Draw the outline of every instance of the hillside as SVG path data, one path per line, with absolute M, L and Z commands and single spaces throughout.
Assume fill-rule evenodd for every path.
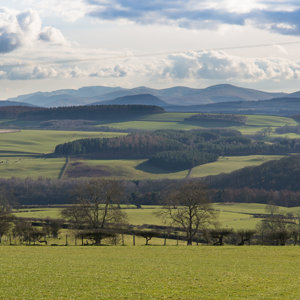
M 34 105 L 45 107 L 65 106 L 82 105 L 89 104 L 94 102 L 93 97 L 103 95 L 114 91 L 121 90 L 123 88 L 115 87 L 91 86 L 89 87 L 84 87 L 77 90 L 73 89 L 66 89 L 58 90 L 50 92 L 39 92 L 23 95 L 13 98 L 7 99 L 10 101 L 21 102 L 25 102 Z
M 64 106 L 83 105 L 114 100 L 118 98 L 143 94 L 150 94 L 171 105 L 181 105 L 179 106 L 197 105 L 235 101 L 251 101 L 264 100 L 274 98 L 283 97 L 287 95 L 283 93 L 270 93 L 257 90 L 244 88 L 227 84 L 223 84 L 200 89 L 184 87 L 180 86 L 162 89 L 154 89 L 146 87 L 140 87 L 128 89 L 117 87 L 110 87 L 98 86 L 84 87 L 77 90 L 67 89 L 50 92 L 39 92 L 26 95 L 22 95 L 18 97 L 9 99 L 11 101 L 24 102 L 39 106 L 48 107 Z
M 0 107 L 5 107 L 20 106 L 28 107 L 32 106 L 31 104 L 22 102 L 12 101 L 0 101 Z
M 276 98 L 268 100 L 256 101 L 248 101 L 228 102 L 209 104 L 205 105 L 189 106 L 185 107 L 181 106 L 174 106 L 166 109 L 175 112 L 196 112 L 215 113 L 238 114 L 261 114 L 268 115 L 287 116 L 291 116 L 295 114 L 300 113 L 300 98 L 283 97 L 285 98 Z
M 120 97 L 113 100 L 92 103 L 92 105 L 142 105 L 152 105 L 164 107 L 168 105 L 167 103 L 154 96 L 150 94 L 138 94 L 140 95 L 135 95 Z
M 257 167 L 249 167 L 239 170 L 227 175 L 220 175 L 210 178 L 211 185 L 216 188 L 241 188 L 245 187 L 252 188 L 270 190 L 284 190 L 299 191 L 300 189 L 299 183 L 300 173 L 300 157 L 299 155 L 293 156 L 274 161 L 267 162 Z
M 125 120 L 151 114 L 163 113 L 165 111 L 160 107 L 156 106 L 144 105 L 96 105 L 94 106 L 76 106 L 68 107 L 46 108 L 41 108 L 37 110 L 26 111 L 18 115 L 18 119 L 25 121 L 34 121 L 57 120 L 65 120 L 63 119 L 76 120 L 80 119 L 85 120 L 101 120 L 99 121 L 108 120 Z

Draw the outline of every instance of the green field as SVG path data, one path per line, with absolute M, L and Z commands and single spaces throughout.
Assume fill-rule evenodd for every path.
M 158 114 L 142 117 L 137 120 L 131 121 L 109 123 L 105 123 L 105 125 L 113 128 L 122 129 L 138 129 L 147 130 L 170 129 L 188 130 L 192 129 L 207 128 L 221 128 L 225 127 L 238 130 L 245 134 L 254 134 L 260 131 L 264 128 L 269 127 L 274 128 L 284 126 L 284 125 L 293 126 L 297 125 L 296 121 L 290 118 L 274 116 L 254 115 L 247 115 L 248 120 L 244 126 L 231 126 L 227 127 L 226 123 L 218 122 L 212 123 L 214 122 L 199 124 L 188 122 L 184 122 L 184 119 L 196 114 L 197 113 L 164 113 L 162 114 Z
M 281 158 L 284 156 L 268 155 L 253 155 L 249 156 L 242 156 L 220 157 L 218 161 L 202 165 L 193 168 L 190 176 L 195 178 L 198 177 L 202 177 L 212 175 L 217 175 L 221 173 L 229 173 L 236 170 L 246 167 L 251 166 L 256 166 L 271 160 L 276 160 Z
M 266 213 L 264 204 L 247 203 L 216 203 L 212 204 L 218 213 L 218 221 L 222 227 L 227 227 L 237 229 L 254 229 L 256 225 L 261 219 L 253 217 L 253 214 L 264 214 Z M 162 208 L 155 206 L 144 206 L 140 209 L 124 206 L 126 212 L 128 216 L 128 223 L 134 225 L 142 225 L 146 224 L 153 225 L 163 225 L 163 221 L 154 214 Z M 36 208 L 15 210 L 14 212 L 17 217 L 32 218 L 60 218 L 60 214 L 61 208 L 57 207 L 52 208 L 50 207 L 39 207 L 41 208 Z M 300 207 L 296 207 L 290 208 L 280 207 L 280 211 L 287 213 L 296 213 L 300 212 Z
M 85 170 L 85 166 L 90 168 L 91 172 L 93 175 L 97 174 L 103 178 L 112 177 L 118 179 L 183 179 L 188 175 L 188 170 L 178 172 L 168 173 L 164 170 L 150 165 L 146 163 L 146 160 L 80 160 L 72 159 L 66 176 L 72 177 L 72 173 L 80 176 L 80 169 Z M 235 170 L 250 166 L 256 166 L 268 161 L 282 158 L 284 156 L 266 155 L 254 155 L 250 156 L 221 157 L 215 162 L 206 164 L 193 168 L 189 176 L 194 178 L 220 174 L 221 173 L 229 173 Z M 83 171 L 80 177 L 90 176 L 88 172 Z M 72 165 L 74 162 L 74 168 Z
M 35 178 L 43 177 L 44 178 L 58 178 L 61 170 L 65 163 L 65 158 L 51 158 L 27 157 L 22 156 L 8 157 L 4 157 L 0 155 L 0 166 L 1 178 L 9 178 L 13 177 L 24 178 L 28 177 Z
M 1 177 L 4 178 L 16 177 L 23 178 L 29 177 L 34 178 L 42 177 L 53 178 L 58 178 L 61 170 L 65 162 L 65 158 L 42 158 L 41 155 L 53 152 L 57 144 L 83 138 L 104 137 L 112 137 L 124 134 L 122 133 L 92 132 L 57 131 L 35 130 L 22 130 L 22 131 L 10 133 L 0 133 L 0 167 Z
M 300 256 L 299 247 L 275 247 L 249 246 L 241 247 L 179 246 L 153 247 L 149 246 L 121 247 L 28 247 L 0 247 L 0 299 L 7 299 L 299 299 L 300 289 L 299 281 L 300 275 Z
M 0 133 L 0 170 L 2 178 L 9 178 L 13 176 L 23 178 L 28 177 L 35 178 L 39 177 L 58 178 L 66 160 L 60 158 L 49 158 L 45 159 L 40 156 L 54 151 L 55 145 L 82 138 L 103 137 L 113 137 L 127 133 L 103 132 L 65 131 L 43 130 L 22 130 L 22 131 L 10 133 Z M 102 178 L 111 177 L 122 179 L 178 179 L 185 178 L 189 173 L 189 177 L 200 177 L 230 172 L 244 167 L 258 165 L 266 161 L 279 158 L 279 156 L 247 156 L 243 157 L 222 157 L 216 162 L 195 167 L 191 172 L 187 170 L 171 173 L 159 168 L 154 167 L 146 163 L 145 160 L 91 160 L 79 161 L 82 167 L 88 167 L 94 169 L 90 172 L 80 172 L 78 167 L 77 168 L 68 167 L 67 172 L 64 178 L 97 176 Z M 207 126 L 200 126 L 184 122 L 184 119 L 195 113 L 164 113 L 162 114 L 148 115 L 134 121 L 117 123 L 109 123 L 104 125 L 122 129 L 130 128 L 137 129 L 153 130 L 158 129 L 182 129 L 186 130 L 198 128 L 207 128 Z M 273 128 L 286 125 L 295 125 L 296 123 L 293 119 L 281 117 L 249 115 L 246 126 L 234 127 L 229 127 L 240 131 L 247 134 L 254 134 L 262 129 L 270 126 Z M 274 136 L 284 136 L 294 138 L 300 137 L 299 135 L 289 134 L 280 135 L 272 134 Z M 210 124 L 210 126 L 215 127 L 220 124 Z
M 112 137 L 124 134 L 123 133 L 101 132 L 67 131 L 38 130 L 23 130 L 18 132 L 12 133 L 6 133 L 0 134 L 0 153 L 2 152 L 9 153 L 13 152 L 15 154 L 21 153 L 38 154 L 50 153 L 54 151 L 56 145 L 70 141 L 86 138 L 107 137 Z

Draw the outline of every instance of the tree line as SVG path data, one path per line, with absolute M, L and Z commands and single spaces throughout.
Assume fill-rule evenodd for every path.
M 83 120 L 117 120 L 128 119 L 149 114 L 161 113 L 165 112 L 163 108 L 157 106 L 145 105 L 93 105 L 95 106 L 89 105 L 85 106 L 57 107 L 48 108 L 19 106 L 9 107 L 0 107 L 0 118 L 17 119 L 28 121 L 65 120 L 72 120 L 80 119 Z
M 233 114 L 214 114 L 200 113 L 202 114 L 197 114 L 190 117 L 184 119 L 185 122 L 212 122 L 221 122 L 230 125 L 243 125 L 247 122 L 247 117 L 245 116 Z
M 5 194 L 1 194 L 0 201 L 0 244 L 4 234 L 14 238 L 18 238 L 20 243 L 32 244 L 41 243 L 47 244 L 47 237 L 57 238 L 59 232 L 62 228 L 63 222 L 67 222 L 68 228 L 73 230 L 76 237 L 89 240 L 95 245 L 99 245 L 107 238 L 114 239 L 117 244 L 118 235 L 130 234 L 144 237 L 147 246 L 153 237 L 164 237 L 166 242 L 166 238 L 181 239 L 186 241 L 187 245 L 191 245 L 195 242 L 222 246 L 225 243 L 239 245 L 250 243 L 270 245 L 284 245 L 288 243 L 298 244 L 300 239 L 300 214 L 282 213 L 279 208 L 271 203 L 267 205 L 265 215 L 259 215 L 263 220 L 257 224 L 256 229 L 246 229 L 234 231 L 232 228 L 222 227 L 218 221 L 217 214 L 211 205 L 207 187 L 198 181 L 192 180 L 187 180 L 175 185 L 169 185 L 165 190 L 163 207 L 156 214 L 166 226 L 157 226 L 149 230 L 138 230 L 128 226 L 126 211 L 121 209 L 120 204 L 124 188 L 120 182 L 109 180 L 91 180 L 77 187 L 74 191 L 73 204 L 64 208 L 61 213 L 62 220 L 46 220 L 33 226 L 34 222 L 16 218 L 12 213 L 11 207 L 7 202 Z M 68 244 L 66 235 L 66 245 Z
M 210 188 L 209 193 L 213 202 L 261 203 L 265 204 L 271 202 L 277 205 L 282 206 L 291 207 L 300 206 L 300 191 L 296 184 L 299 177 L 289 179 L 284 181 L 278 178 L 279 181 L 285 183 L 276 188 L 268 189 L 257 178 L 258 187 L 250 187 L 251 181 L 249 181 L 249 185 L 246 184 L 246 176 L 242 177 L 245 183 L 244 187 L 237 187 L 233 182 L 239 180 L 239 175 L 235 175 L 232 181 L 227 180 L 227 184 L 218 185 L 220 180 L 228 175 L 220 175 L 198 180 L 205 182 Z M 40 178 L 35 180 L 30 178 L 22 179 L 12 178 L 10 179 L 0 179 L 0 193 L 4 194 L 9 204 L 14 207 L 18 207 L 30 205 L 52 205 L 71 204 L 73 193 L 77 186 L 81 185 L 88 181 L 87 179 L 67 179 L 61 180 Z M 127 180 L 121 181 L 125 191 L 121 203 L 126 204 L 132 204 L 138 207 L 145 205 L 162 205 L 164 191 L 169 184 L 179 185 L 182 180 L 171 180 L 165 179 L 163 180 Z M 296 190 L 289 190 L 290 185 L 290 181 L 294 181 Z M 283 175 L 285 176 L 284 170 Z
M 90 158 L 107 159 L 123 159 L 130 158 L 134 159 L 147 158 L 149 163 L 163 168 L 168 171 L 188 169 L 192 167 L 210 162 L 215 161 L 221 156 L 265 155 L 282 155 L 292 153 L 300 153 L 300 141 L 295 139 L 287 139 L 277 138 L 267 143 L 262 141 L 258 141 L 241 135 L 238 131 L 232 130 L 193 130 L 189 131 L 173 130 L 160 130 L 149 133 L 132 133 L 126 136 L 122 136 L 113 138 L 104 138 L 82 139 L 62 144 L 57 145 L 53 155 L 76 156 L 85 156 Z

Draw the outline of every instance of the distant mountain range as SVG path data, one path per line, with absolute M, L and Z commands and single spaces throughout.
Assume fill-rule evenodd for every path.
M 91 104 L 94 105 L 144 105 L 152 105 L 164 107 L 169 106 L 166 102 L 161 100 L 157 97 L 150 94 L 141 94 L 137 95 L 127 96 L 117 98 L 113 100 L 103 101 L 99 101 Z
M 268 100 L 258 101 L 250 101 L 228 102 L 219 103 L 202 105 L 198 105 L 185 107 L 179 106 L 165 107 L 166 111 L 181 112 L 192 112 L 215 113 L 240 114 L 261 114 L 268 115 L 287 116 L 291 116 L 296 114 L 300 114 L 300 98 L 291 98 L 285 97 L 283 98 L 277 98 Z
M 128 96 L 132 96 L 149 94 L 156 97 L 170 105 L 178 105 L 183 106 L 208 104 L 237 101 L 251 101 L 264 100 L 288 96 L 288 94 L 280 93 L 269 93 L 251 89 L 242 88 L 227 84 L 223 84 L 201 89 L 196 89 L 185 87 L 175 87 L 164 89 L 153 89 L 145 87 L 139 87 L 131 89 L 126 89 L 119 87 L 110 87 L 98 86 L 84 87 L 77 90 L 68 89 L 49 92 L 39 92 L 20 96 L 8 99 L 9 101 L 24 102 L 37 106 L 48 107 L 83 105 L 105 102 Z
M 15 98 L 11 98 L 5 101 L 0 101 L 0 106 L 33 105 L 31 106 L 52 107 L 90 105 L 136 104 L 162 106 L 166 111 L 181 112 L 231 113 L 250 114 L 263 114 L 287 116 L 296 114 L 300 114 L 300 91 L 291 94 L 283 93 L 270 93 L 252 89 L 248 89 L 226 84 L 213 86 L 203 89 L 196 89 L 184 87 L 176 87 L 164 89 L 153 89 L 145 87 L 139 87 L 131 89 L 126 89 L 118 87 L 110 87 L 98 86 L 84 87 L 77 90 L 68 89 L 49 92 L 40 92 L 19 96 Z
M 0 101 L 0 107 L 11 106 L 34 106 L 28 103 L 13 101 Z

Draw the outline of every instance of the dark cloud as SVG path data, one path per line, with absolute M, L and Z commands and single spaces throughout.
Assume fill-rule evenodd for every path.
M 9 33 L 5 32 L 0 35 L 0 53 L 7 53 L 12 51 L 16 49 L 21 46 L 21 41 L 19 37 L 16 33 Z
M 247 13 L 230 12 L 221 7 L 214 9 L 200 9 L 199 6 L 202 3 L 207 3 L 207 1 L 197 1 L 198 8 L 194 7 L 189 1 L 177 0 L 157 0 L 151 1 L 129 0 L 99 1 L 93 0 L 87 0 L 87 2 L 97 7 L 94 11 L 90 12 L 90 16 L 106 20 L 127 19 L 141 24 L 166 23 L 177 24 L 177 26 L 198 28 L 215 27 L 221 24 L 245 25 L 247 21 L 251 22 L 254 26 L 282 34 L 295 35 L 300 35 L 300 9 L 280 11 L 272 9 L 258 10 L 253 10 Z M 292 5 L 299 8 L 299 1 L 290 0 L 283 3 L 274 2 L 268 2 L 269 7 L 281 5 Z

